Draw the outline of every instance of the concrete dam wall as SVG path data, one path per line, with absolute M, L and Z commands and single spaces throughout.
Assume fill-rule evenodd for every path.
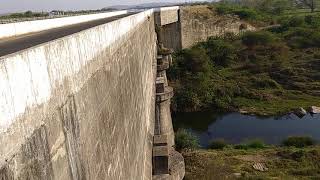
M 0 57 L 0 180 L 22 179 L 49 180 L 85 180 L 98 179 L 141 180 L 158 179 L 181 180 L 184 175 L 184 166 L 183 157 L 174 150 L 174 135 L 170 110 L 170 100 L 173 95 L 173 90 L 168 84 L 166 72 L 172 62 L 172 49 L 177 50 L 189 46 L 198 41 L 201 29 L 197 28 L 192 31 L 188 30 L 192 25 L 184 23 L 191 21 L 179 7 L 149 9 L 148 11 L 129 13 L 125 11 L 83 17 L 71 17 L 77 22 L 122 15 L 110 22 L 102 24 L 46 42 L 39 43 L 27 48 Z M 47 30 L 65 25 L 74 24 L 68 18 L 38 22 L 27 22 L 31 25 L 28 29 L 11 32 L 9 28 L 22 27 L 19 23 L 0 26 L 0 30 L 7 30 L 12 33 L 0 34 L 0 43 L 3 47 L 2 37 L 14 38 L 21 35 L 32 36 L 34 32 Z M 201 35 L 200 39 L 207 38 L 212 33 Z
M 152 140 L 154 127 L 156 55 L 156 37 L 154 26 L 153 9 L 99 26 L 16 53 L 0 58 L 0 105 L 1 109 L 0 120 L 1 133 L 0 138 L 0 175 L 1 179 L 138 179 L 150 179 L 152 171 Z

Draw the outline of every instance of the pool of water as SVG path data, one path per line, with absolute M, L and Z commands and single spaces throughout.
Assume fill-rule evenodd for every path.
M 269 144 L 280 144 L 283 140 L 289 136 L 309 136 L 320 142 L 320 114 L 312 115 L 309 114 L 300 119 L 294 113 L 279 117 L 260 117 L 249 115 L 244 115 L 236 112 L 232 113 L 199 112 L 193 112 L 191 113 L 181 113 L 173 114 L 174 129 L 184 128 L 190 131 L 199 137 L 201 146 L 206 147 L 211 140 L 218 139 L 223 139 L 229 143 L 235 144 L 254 139 L 260 139 Z

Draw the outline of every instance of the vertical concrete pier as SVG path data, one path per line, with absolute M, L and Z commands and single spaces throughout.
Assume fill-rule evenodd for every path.
M 169 68 L 172 63 L 172 57 L 173 49 L 168 49 L 170 48 L 164 46 L 164 41 L 167 45 L 168 43 L 164 37 L 165 32 L 162 27 L 167 25 L 167 26 L 171 27 L 174 23 L 178 24 L 178 9 L 170 9 L 167 11 L 161 11 L 155 14 L 158 47 L 157 62 L 156 96 L 156 107 L 155 130 L 154 142 L 153 155 L 153 180 L 179 180 L 183 179 L 185 171 L 184 167 L 184 160 L 181 154 L 175 151 L 174 146 L 175 142 L 174 133 L 171 115 L 170 107 L 171 99 L 173 96 L 173 88 L 169 86 L 166 74 L 166 70 Z

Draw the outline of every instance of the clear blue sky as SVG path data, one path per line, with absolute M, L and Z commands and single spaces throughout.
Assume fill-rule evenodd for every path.
M 70 10 L 91 9 L 100 9 L 104 7 L 116 5 L 131 5 L 144 3 L 157 2 L 186 2 L 186 0 L 131 0 L 0 0 L 0 13 L 17 12 L 25 11 L 29 10 L 36 11 L 48 11 L 57 9 L 62 10 Z M 200 1 L 198 0 L 192 0 L 193 1 Z M 189 3 L 191 0 L 187 0 Z

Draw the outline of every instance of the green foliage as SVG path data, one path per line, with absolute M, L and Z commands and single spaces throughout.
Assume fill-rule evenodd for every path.
M 184 129 L 179 129 L 175 134 L 175 148 L 180 151 L 184 149 L 195 149 L 199 148 L 199 145 L 198 138 L 186 130 Z
M 256 149 L 261 149 L 266 147 L 266 146 L 262 140 L 253 140 L 249 142 L 248 141 L 247 145 L 249 148 Z
M 216 139 L 218 140 L 214 140 L 210 142 L 208 148 L 211 149 L 219 149 L 221 150 L 225 148 L 228 144 L 222 139 Z
M 251 20 L 257 20 L 261 17 L 259 17 L 259 13 L 256 10 L 247 8 L 241 8 L 243 9 L 235 10 L 234 13 L 235 15 L 239 16 L 240 19 Z
M 284 140 L 282 144 L 285 146 L 293 146 L 299 148 L 301 148 L 314 145 L 315 143 L 315 141 L 310 137 L 294 136 L 290 137 L 288 137 L 288 138 Z
M 312 27 L 316 28 L 319 27 L 320 27 L 320 15 L 309 15 L 305 16 L 305 22 Z
M 286 17 L 281 20 L 281 26 L 274 27 L 270 29 L 253 32 L 247 32 L 238 37 L 233 34 L 229 34 L 219 37 L 211 37 L 206 42 L 201 42 L 189 49 L 185 49 L 175 54 L 175 58 L 173 66 L 169 69 L 168 74 L 169 80 L 174 83 L 175 91 L 175 96 L 172 103 L 175 110 L 180 111 L 196 111 L 214 108 L 222 110 L 231 110 L 244 109 L 252 113 L 263 115 L 283 114 L 289 111 L 293 108 L 319 105 L 320 98 L 317 91 L 320 87 L 319 81 L 318 63 L 313 59 L 317 59 L 320 46 L 320 29 L 319 25 L 320 15 L 309 14 L 308 16 Z M 240 9 L 249 9 L 255 7 L 248 5 L 244 6 L 219 3 L 216 7 L 217 13 L 226 14 L 234 13 Z M 259 12 L 259 16 L 263 17 L 262 9 L 256 8 L 256 12 Z
M 280 89 L 281 87 L 276 81 L 270 78 L 264 77 L 263 78 L 259 77 L 252 77 L 252 82 L 254 86 L 254 87 L 259 88 L 265 88 L 269 89 L 268 88 L 272 89 L 276 88 Z
M 245 150 L 252 149 L 262 149 L 267 147 L 262 140 L 260 140 L 256 139 L 258 140 L 253 140 L 246 143 L 239 144 L 235 145 L 234 146 L 235 149 L 241 149 Z
M 305 25 L 305 21 L 304 17 L 298 16 L 294 16 L 292 17 L 284 24 L 282 25 L 289 27 L 301 27 Z
M 0 16 L 0 19 L 13 19 L 17 18 L 17 19 L 21 18 L 25 18 L 40 17 L 44 17 L 49 16 L 49 14 L 45 12 L 41 13 L 43 12 L 37 12 L 27 11 L 23 13 L 13 13 L 9 15 L 4 16 Z
M 284 13 L 285 11 L 286 10 L 291 8 L 290 6 L 290 2 L 287 0 L 274 0 L 272 1 L 270 6 L 271 6 L 269 11 L 268 12 L 273 14 L 280 15 Z
M 316 47 L 320 47 L 320 33 L 318 30 L 314 29 L 312 29 L 299 27 L 297 28 L 292 28 L 287 31 L 284 35 L 285 40 L 286 40 L 289 45 L 290 46 L 296 48 L 301 48 Z
M 185 179 L 191 180 L 198 179 L 244 179 L 242 180 L 274 179 L 289 180 L 294 179 L 315 180 L 320 178 L 320 147 L 318 146 L 300 149 L 284 147 L 286 148 L 273 147 L 271 146 L 265 149 L 251 149 L 247 151 L 237 150 L 230 148 L 226 148 L 222 151 L 218 150 L 199 150 L 188 152 L 184 152 L 183 154 L 185 158 L 186 170 L 186 174 Z M 251 167 L 256 162 L 261 162 L 267 166 L 269 170 L 262 172 L 256 171 Z M 231 176 L 230 175 L 235 172 L 240 172 L 239 177 Z
M 193 110 L 201 108 L 211 104 L 213 97 L 211 93 L 212 83 L 210 78 L 213 72 L 213 66 L 211 61 L 204 48 L 200 47 L 193 47 L 195 48 L 187 49 L 183 50 L 176 55 L 176 59 L 174 62 L 173 67 L 169 70 L 168 75 L 170 80 L 179 80 L 183 86 L 177 87 L 176 90 L 176 95 L 174 101 L 178 109 L 186 109 Z
M 242 43 L 249 47 L 261 45 L 269 45 L 275 42 L 276 40 L 276 38 L 272 33 L 264 31 L 260 31 L 258 32 L 249 32 L 245 33 L 242 37 Z
M 232 44 L 224 40 L 215 38 L 209 38 L 209 39 L 204 45 L 207 50 L 207 53 L 215 65 L 220 66 L 226 67 L 232 63 L 236 57 L 236 51 Z
M 255 10 L 256 9 L 244 7 L 234 5 L 220 4 L 215 7 L 216 12 L 220 15 L 230 14 L 237 15 L 240 19 L 251 20 L 257 20 L 261 18 L 259 14 L 260 13 Z
M 250 148 L 246 145 L 248 144 L 238 144 L 233 146 L 235 147 L 233 148 L 238 149 L 247 150 Z
M 235 8 L 234 7 L 222 4 L 223 5 L 216 6 L 215 8 L 216 12 L 220 15 L 230 14 L 233 13 L 233 12 Z

